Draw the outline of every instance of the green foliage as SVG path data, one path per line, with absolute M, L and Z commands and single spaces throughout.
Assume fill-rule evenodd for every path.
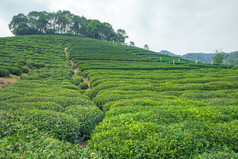
M 5 77 L 9 76 L 10 72 L 6 69 L 0 68 L 0 77 Z
M 208 153 L 210 152 L 206 152 L 195 157 L 197 159 L 215 159 L 228 158 L 233 159 L 238 158 L 238 153 L 236 153 L 232 151 L 225 149 L 224 151 L 220 151 L 216 152 L 217 151 L 212 152 Z
M 1 131 L 0 144 L 1 157 L 16 158 L 24 157 L 35 158 L 88 158 L 95 156 L 99 158 L 227 158 L 236 158 L 237 152 L 238 111 L 237 107 L 238 103 L 238 70 L 226 65 L 194 63 L 183 59 L 179 59 L 147 50 L 93 39 L 70 36 L 22 36 L 11 38 L 0 38 L 0 45 L 2 49 L 0 61 L 0 67 L 16 67 L 22 71 L 24 67 L 31 68 L 30 73 L 18 82 L 1 89 L 0 104 Z M 82 77 L 89 79 L 91 90 L 87 91 L 80 89 L 75 82 L 82 81 Z M 71 143 L 88 139 L 89 144 L 87 149 L 83 150 Z M 73 71 L 68 59 L 72 60 L 81 72 L 72 79 Z M 85 31 L 86 27 L 85 21 L 80 22 L 80 18 L 75 18 L 78 22 L 74 27 Z M 64 19 L 64 15 L 71 15 L 67 12 L 59 12 L 58 17 Z M 37 17 L 38 12 L 29 14 L 29 18 Z M 44 21 L 46 13 L 42 12 L 40 20 Z M 67 46 L 68 57 L 66 58 L 64 50 Z M 62 20 L 62 25 L 67 27 L 68 23 Z M 39 22 L 39 28 L 44 29 Z M 79 23 L 84 25 L 79 28 Z M 175 59 L 175 65 L 171 65 Z M 63 32 L 59 29 L 59 33 Z
M 20 75 L 23 72 L 30 75 L 22 75 L 22 80 L 16 83 L 12 84 L 0 89 L 0 118 L 1 123 L 0 142 L 0 158 L 81 158 L 89 158 L 97 155 L 88 149 L 84 149 L 73 144 L 88 138 L 91 136 L 91 132 L 101 119 L 102 120 L 103 114 L 88 97 L 83 95 L 78 91 L 78 87 L 70 83 L 73 73 L 68 60 L 66 58 L 63 50 L 73 37 L 47 36 L 22 36 L 11 38 L 0 38 L 0 46 L 3 52 L 0 52 L 0 67 L 9 69 L 9 72 Z M 84 112 L 82 118 L 65 113 L 71 110 L 71 105 L 80 105 L 84 108 L 79 108 L 78 114 L 82 115 L 80 112 Z M 31 69 L 30 73 L 28 68 Z
M 123 123 L 123 120 L 120 120 L 120 125 L 108 125 L 100 124 L 96 130 L 94 135 L 92 139 L 89 143 L 89 146 L 95 148 L 102 156 L 110 158 L 118 158 L 122 157 L 135 158 L 176 158 L 181 157 L 186 158 L 191 157 L 195 154 L 210 150 L 214 148 L 220 149 L 220 146 L 224 146 L 229 143 L 231 149 L 235 150 L 236 144 L 233 140 L 234 139 L 233 135 L 236 136 L 237 126 L 234 131 L 230 131 L 225 137 L 224 134 L 229 128 L 231 125 L 234 129 L 234 123 L 224 124 L 215 125 L 204 122 L 185 122 L 167 125 L 159 125 L 149 122 L 127 122 Z M 104 129 L 104 127 L 109 128 L 110 129 Z
M 215 63 L 219 63 L 219 64 L 223 63 L 224 57 L 224 52 L 223 54 L 222 50 L 216 50 L 215 55 L 213 58 Z
M 87 106 L 74 105 L 67 107 L 67 108 L 65 112 L 66 113 L 71 115 L 78 119 L 79 122 L 81 122 L 81 128 L 83 132 L 83 139 L 89 139 L 91 135 L 92 132 L 98 123 L 101 122 L 104 116 L 104 115 L 96 106 L 92 107 L 92 106 L 87 107 Z
M 88 83 L 86 82 L 81 82 L 83 83 L 79 84 L 79 88 L 82 89 L 87 89 L 88 87 Z
M 78 90 L 78 87 L 70 82 L 63 82 L 62 85 L 63 89 L 64 88 L 75 90 Z
M 111 24 L 107 23 L 103 23 L 98 20 L 87 20 L 84 16 L 81 17 L 73 14 L 69 11 L 62 11 L 61 10 L 52 13 L 32 11 L 26 17 L 24 14 L 20 14 L 13 16 L 12 20 L 9 25 L 10 31 L 15 35 L 19 35 L 54 34 L 62 34 L 73 35 L 84 36 L 92 38 L 116 42 L 120 43 L 124 43 L 126 38 L 128 38 L 124 29 L 119 29 L 115 32 Z M 38 65 L 35 67 L 43 67 Z
M 0 109 L 5 110 L 17 110 L 26 109 L 30 110 L 28 109 L 45 110 L 53 110 L 59 112 L 64 112 L 64 108 L 58 104 L 57 104 L 53 102 L 26 102 L 12 103 L 6 102 L 2 101 L 4 102 L 0 102 Z
M 6 136 L 13 135 L 22 131 L 23 132 L 28 133 L 33 130 L 36 129 L 43 132 L 47 133 L 52 136 L 61 140 L 65 140 L 71 142 L 76 142 L 81 139 L 80 138 L 81 133 L 80 128 L 80 122 L 75 118 L 69 115 L 63 113 L 59 113 L 54 111 L 44 110 L 26 110 L 24 109 L 20 111 L 14 111 L 2 112 L 1 115 L 1 121 L 5 121 L 1 126 L 2 134 L 1 132 L 1 137 Z M 11 123 L 14 121 L 18 121 L 20 122 Z M 20 128 L 16 126 L 21 125 Z
M 0 158 L 55 158 L 59 159 L 64 158 L 89 158 L 93 157 L 92 154 L 97 158 L 97 155 L 92 151 L 88 149 L 84 149 L 77 145 L 72 144 L 68 142 L 61 141 L 50 136 L 42 133 L 40 135 L 38 130 L 34 130 L 33 133 L 23 133 L 16 135 L 9 136 L 5 136 L 5 137 L 0 139 Z
M 12 74 L 19 76 L 22 74 L 22 70 L 16 67 L 2 67 L 0 66 L 1 69 L 6 69 L 7 70 Z
M 106 112 L 104 120 L 97 126 L 89 142 L 89 147 L 96 150 L 103 158 L 195 158 L 203 154 L 209 153 L 222 152 L 226 147 L 233 154 L 238 150 L 235 141 L 236 136 L 238 111 L 237 106 L 238 102 L 237 97 L 237 70 L 229 70 L 230 66 L 217 64 L 212 65 L 192 62 L 181 58 L 179 59 L 134 47 L 132 47 L 88 39 L 79 39 L 74 42 L 69 54 L 71 59 L 78 64 L 84 76 L 89 79 L 91 90 L 85 93 L 99 108 Z M 172 65 L 174 60 L 176 65 Z
M 79 76 L 75 76 L 75 78 L 74 76 L 72 80 L 73 84 L 78 85 L 82 82 L 83 82 L 83 78 Z
M 25 73 L 29 73 L 29 69 L 24 67 L 22 67 L 22 72 Z

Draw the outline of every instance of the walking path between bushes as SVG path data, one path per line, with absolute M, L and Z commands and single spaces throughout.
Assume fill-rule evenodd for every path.
M 67 49 L 67 47 L 65 47 L 65 55 L 67 59 L 68 59 L 70 63 L 72 68 L 73 68 L 74 73 L 72 77 L 76 76 L 79 71 L 79 69 L 78 68 L 74 68 L 74 63 L 70 58 L 69 60 Z M 88 143 L 87 139 L 86 141 L 81 141 L 77 143 L 77 144 L 83 148 L 86 148 L 88 144 Z M 87 78 L 83 78 L 83 82 L 86 82 L 88 84 L 88 88 L 86 89 L 85 90 L 85 91 L 89 91 L 91 89 L 90 86 L 89 80 Z
M 72 68 L 73 68 L 74 73 L 72 77 L 76 76 L 76 75 L 79 71 L 79 69 L 78 68 L 74 68 L 74 63 L 70 58 L 69 60 L 67 49 L 67 47 L 65 47 L 65 55 L 67 59 L 68 59 L 70 63 Z M 89 91 L 91 88 L 90 89 L 90 84 L 88 78 L 83 78 L 83 82 L 86 82 L 88 84 L 88 88 L 86 89 L 85 90 L 85 91 Z

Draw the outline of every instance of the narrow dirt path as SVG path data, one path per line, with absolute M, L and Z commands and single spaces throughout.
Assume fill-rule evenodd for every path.
M 72 68 L 73 68 L 74 73 L 72 77 L 74 77 L 79 71 L 79 69 L 78 68 L 74 68 L 74 63 L 71 59 L 70 61 L 67 50 L 67 47 L 65 47 L 65 55 L 67 59 L 68 59 L 70 63 Z M 89 91 L 91 88 L 90 87 L 90 83 L 88 79 L 89 78 L 83 78 L 83 82 L 86 82 L 88 84 L 88 88 L 86 89 L 85 90 L 85 91 Z
M 74 72 L 73 77 L 79 72 L 78 69 L 79 68 L 74 68 L 74 63 L 71 59 L 70 61 L 67 50 L 67 47 L 65 47 L 65 55 L 66 57 L 69 61 L 71 65 L 71 67 L 72 67 Z
M 85 90 L 85 91 L 89 91 L 91 88 L 90 87 L 90 83 L 88 79 L 89 78 L 83 78 L 83 82 L 86 82 L 88 84 L 88 88 L 86 89 Z
M 67 50 L 67 47 L 65 47 L 65 55 L 66 57 L 69 61 L 72 68 L 74 72 L 74 73 L 72 77 L 76 76 L 79 71 L 79 69 L 78 68 L 74 68 L 74 63 L 71 59 L 70 61 Z M 86 140 L 84 141 L 79 142 L 76 144 L 83 148 L 86 148 L 88 144 L 88 141 Z M 86 82 L 88 84 L 88 88 L 86 89 L 85 90 L 85 91 L 89 91 L 90 89 L 90 84 L 88 79 L 87 78 L 83 78 L 83 82 Z

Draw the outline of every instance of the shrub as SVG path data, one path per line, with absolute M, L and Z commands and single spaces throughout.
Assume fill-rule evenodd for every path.
M 81 71 L 77 72 L 76 76 L 77 75 L 78 76 L 82 76 L 83 74 Z
M 6 69 L 0 68 L 0 77 L 5 77 L 9 76 L 10 72 Z
M 8 99 L 20 97 L 21 96 L 17 93 L 13 92 L 1 92 L 0 101 L 3 101 Z
M 72 84 L 67 84 L 69 85 L 65 84 L 67 85 L 62 85 L 63 89 L 64 88 L 75 90 L 78 90 L 78 87 Z
M 41 68 L 45 67 L 45 64 L 44 63 L 32 62 L 28 62 L 27 64 L 30 68 L 34 67 L 38 69 Z
M 235 152 L 228 149 L 229 150 L 217 151 L 215 150 L 210 152 L 206 152 L 202 154 L 200 154 L 194 157 L 196 159 L 234 159 L 238 158 L 238 153 L 235 153 Z
M 74 117 L 67 114 L 57 112 L 48 110 L 28 110 L 24 109 L 26 110 L 2 112 L 0 117 L 1 121 L 5 121 L 1 124 L 1 137 L 6 136 L 8 136 L 20 133 L 28 133 L 37 129 L 52 136 L 61 140 L 65 140 L 71 142 L 76 142 L 81 139 L 80 138 L 81 133 L 80 126 L 80 122 L 75 118 Z
M 74 76 L 72 82 L 73 80 L 73 84 L 78 85 L 82 82 L 83 82 L 83 78 L 79 76 L 75 76 L 75 78 Z
M 98 123 L 103 120 L 104 115 L 102 111 L 98 108 L 95 106 L 89 106 L 89 107 L 77 105 L 75 105 L 67 107 L 65 113 L 73 116 L 78 119 L 81 124 L 82 136 L 82 137 L 86 139 L 90 138 L 90 136 L 92 132 Z
M 79 88 L 82 89 L 87 89 L 88 87 L 88 83 L 86 82 L 81 82 L 83 83 L 79 84 Z
M 32 74 L 28 76 L 27 75 L 26 80 L 40 80 L 40 79 L 39 75 L 35 74 Z
M 25 73 L 29 73 L 29 69 L 24 67 L 22 67 L 22 72 Z
M 96 105 L 91 101 L 89 100 L 84 97 L 85 98 L 73 97 L 66 97 L 62 96 L 52 97 L 45 97 L 44 94 L 42 96 L 38 95 L 29 97 L 25 97 L 12 99 L 6 100 L 6 102 L 13 102 L 11 103 L 18 102 L 53 102 L 58 104 L 65 108 L 66 107 L 72 105 Z
M 22 70 L 16 67 L 6 67 L 7 70 L 11 73 L 15 75 L 20 76 L 22 74 Z
M 60 112 L 64 112 L 64 108 L 58 104 L 57 104 L 53 102 L 21 102 L 17 103 L 5 102 L 0 102 L 0 109 L 5 110 L 14 110 L 27 109 L 46 110 L 52 110 Z
M 232 150 L 236 152 L 237 150 L 237 144 L 234 139 L 237 138 L 237 127 L 235 127 L 236 122 L 232 122 L 225 124 L 212 124 L 204 122 L 191 122 L 187 121 L 187 122 L 178 123 L 166 125 L 160 125 L 152 123 L 146 122 L 136 122 L 126 123 L 116 126 L 111 126 L 111 128 L 105 131 L 102 129 L 106 126 L 102 123 L 97 127 L 92 138 L 89 142 L 89 147 L 96 149 L 103 157 L 108 158 L 191 158 L 195 155 L 214 149 L 218 150 L 223 147 L 227 147 Z
M 89 158 L 93 156 L 95 153 L 95 158 L 99 156 L 93 151 L 89 149 L 84 149 L 78 145 L 72 144 L 68 142 L 61 141 L 50 136 L 46 134 L 44 134 L 36 130 L 35 129 L 34 133 L 23 133 L 16 135 L 10 136 L 6 136 L 3 138 L 1 138 L 0 147 L 0 158 L 52 158 L 56 159 L 69 158 Z

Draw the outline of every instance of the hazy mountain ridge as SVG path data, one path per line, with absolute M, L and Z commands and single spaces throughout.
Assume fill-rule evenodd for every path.
M 178 57 L 179 57 L 193 61 L 196 61 L 197 59 L 198 62 L 211 63 L 211 60 L 212 62 L 215 55 L 215 53 L 189 53 L 182 55 L 177 55 L 166 50 L 163 50 L 159 52 L 159 53 L 171 56 Z M 238 51 L 234 51 L 236 52 L 225 53 L 224 58 L 224 63 L 227 64 L 234 65 L 238 65 Z

